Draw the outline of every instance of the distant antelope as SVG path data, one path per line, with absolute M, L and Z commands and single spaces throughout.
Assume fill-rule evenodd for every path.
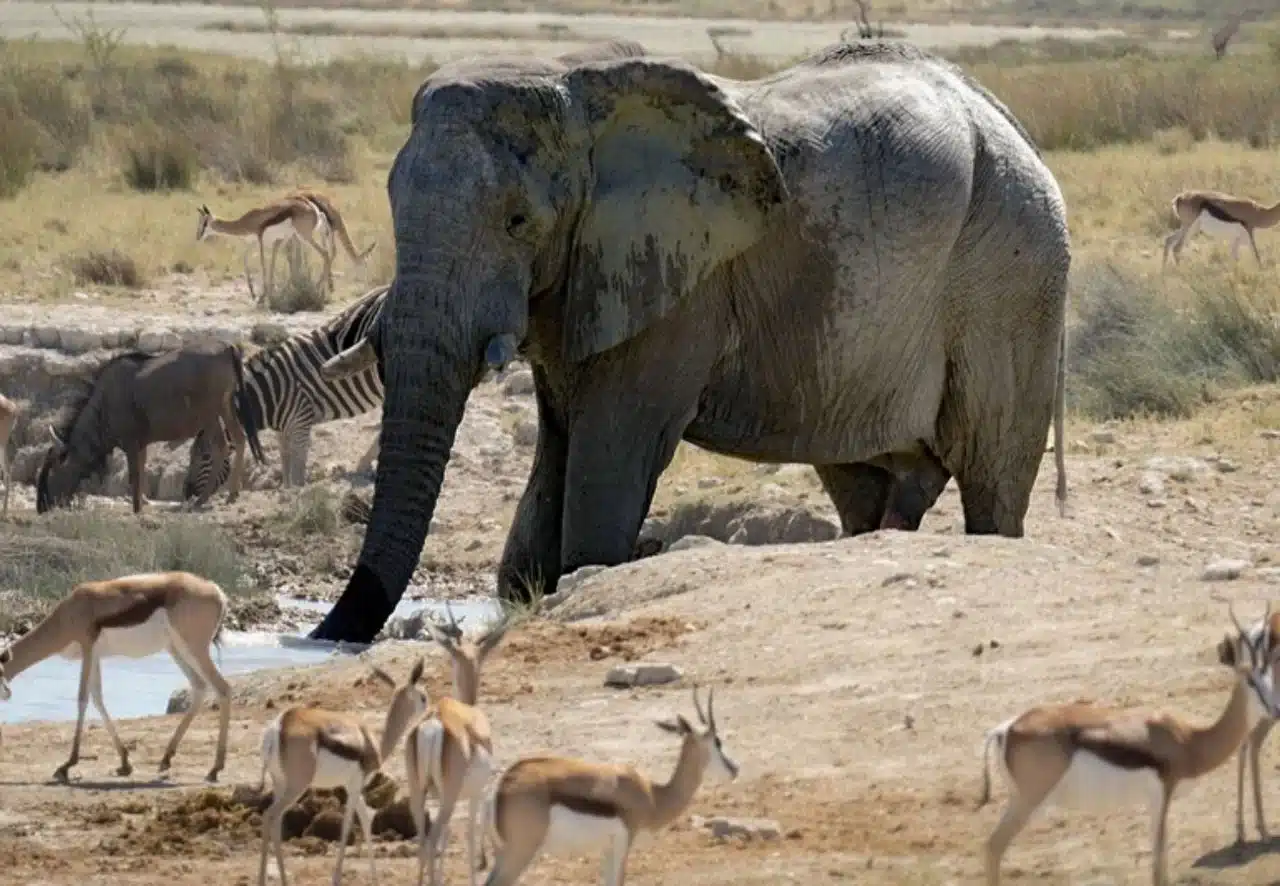
M 54 780 L 67 783 L 69 771 L 78 762 L 86 708 L 90 697 L 121 760 L 116 773 L 125 777 L 132 773 L 128 752 L 104 706 L 101 679 L 101 659 L 114 656 L 141 658 L 166 649 L 192 686 L 190 706 L 177 727 L 160 762 L 159 772 L 167 772 L 179 743 L 201 707 L 211 685 L 218 699 L 220 723 L 215 762 L 206 779 L 214 783 L 225 764 L 231 701 L 229 686 L 210 657 L 210 646 L 217 645 L 229 603 L 217 584 L 187 572 L 133 574 L 115 579 L 78 584 L 33 629 L 0 652 L 0 701 L 11 698 L 10 680 L 44 659 L 57 655 L 82 662 L 78 694 L 77 720 L 69 759 L 55 771 Z
M 1000 767 L 1012 795 L 986 845 L 986 883 L 990 886 L 998 885 L 1000 862 L 1010 843 L 1042 805 L 1049 803 L 1063 807 L 1109 809 L 1145 798 L 1150 805 L 1153 827 L 1153 884 L 1166 886 L 1167 813 L 1178 783 L 1208 774 L 1227 760 L 1262 716 L 1276 717 L 1272 672 L 1277 659 L 1267 630 L 1255 640 L 1249 637 L 1229 608 L 1238 636 L 1227 635 L 1216 647 L 1220 663 L 1231 668 L 1235 677 L 1227 705 L 1214 724 L 1196 726 L 1173 714 L 1115 710 L 1086 703 L 1038 705 L 990 730 L 984 743 L 983 788 L 979 808 L 990 800 L 991 788 L 988 761 L 991 745 L 996 745 Z M 1264 620 L 1269 625 L 1270 605 Z
M 539 853 L 565 854 L 604 849 L 604 886 L 623 886 L 627 858 L 636 836 L 643 831 L 656 831 L 679 817 L 688 807 L 707 770 L 726 780 L 736 779 L 740 766 L 727 755 L 714 718 L 713 689 L 708 695 L 705 716 L 694 687 L 694 705 L 704 729 L 696 729 L 682 716 L 656 723 L 662 730 L 681 736 L 683 745 L 673 775 L 664 783 L 655 783 L 629 765 L 596 763 L 570 758 L 543 756 L 521 759 L 505 771 L 485 805 L 485 822 L 490 822 L 500 848 L 485 886 L 512 886 Z
M 323 275 L 329 291 L 333 292 L 332 261 L 335 255 L 332 244 L 334 231 L 354 264 L 361 264 L 376 246 L 376 241 L 359 254 L 354 248 L 339 210 L 329 197 L 314 191 L 297 190 L 263 206 L 251 209 L 234 219 L 217 218 L 204 203 L 198 209 L 197 240 L 204 240 L 216 234 L 245 240 L 244 269 L 251 296 L 259 303 L 266 302 L 272 284 L 279 247 L 295 236 L 320 253 L 323 264 Z M 249 251 L 254 241 L 258 245 L 263 278 L 263 294 L 254 296 L 249 264 Z M 271 260 L 268 266 L 265 251 L 266 243 L 271 245 Z M 328 248 L 317 242 L 317 235 L 325 240 Z
M 264 730 L 262 741 L 262 788 L 269 772 L 273 783 L 273 800 L 262 816 L 262 841 L 258 885 L 265 886 L 269 845 L 274 845 L 281 886 L 286 886 L 282 846 L 283 813 L 309 789 L 343 787 L 347 795 L 333 879 L 334 886 L 341 884 L 343 860 L 354 816 L 359 818 L 373 884 L 377 879 L 372 840 L 373 815 L 362 794 L 409 726 L 425 712 L 429 698 L 420 685 L 426 663 L 419 658 L 403 686 L 377 667 L 372 668 L 373 676 L 394 690 L 378 743 L 356 715 L 329 711 L 311 706 L 295 706 L 286 710 Z
M 1258 722 L 1238 751 L 1236 830 L 1238 843 L 1244 843 L 1244 778 L 1247 758 L 1252 770 L 1252 788 L 1254 803 L 1256 827 L 1262 840 L 1268 839 L 1269 835 L 1264 818 L 1260 778 L 1259 757 L 1261 747 L 1275 723 L 1275 719 L 1267 717 Z M 1250 626 L 1248 633 L 1249 644 L 1265 644 L 1262 649 L 1269 659 L 1274 651 L 1273 647 L 1280 638 L 1280 612 L 1276 612 Z M 1272 665 L 1273 687 L 1280 678 L 1280 665 Z M 1240 658 L 1245 654 L 1242 648 L 1239 653 Z
M 449 627 L 427 622 L 427 629 L 452 659 L 454 697 L 439 698 L 432 714 L 409 730 L 404 752 L 410 804 L 419 842 L 418 884 L 422 883 L 424 868 L 429 866 L 431 886 L 438 886 L 440 861 L 446 845 L 451 817 L 459 798 L 468 800 L 468 882 L 475 884 L 477 841 L 484 837 L 478 831 L 483 793 L 492 772 L 493 747 L 489 720 L 477 706 L 480 671 L 486 659 L 498 645 L 511 625 L 506 617 L 475 641 L 465 640 L 448 604 Z M 433 790 L 439 798 L 439 808 L 427 834 L 426 797 Z M 482 844 L 479 851 L 481 868 L 485 864 Z
M 1251 199 L 1209 190 L 1189 190 L 1178 193 L 1172 201 L 1173 211 L 1179 222 L 1179 228 L 1165 237 L 1162 269 L 1166 267 L 1171 251 L 1177 264 L 1185 241 L 1198 231 L 1230 241 L 1233 261 L 1238 261 L 1239 247 L 1247 240 L 1260 267 L 1262 263 L 1254 237 L 1254 230 L 1272 227 L 1280 222 L 1280 201 L 1268 207 Z
M 19 412 L 17 404 L 12 400 L 0 393 L 0 478 L 4 483 L 4 492 L 3 503 L 0 507 L 0 516 L 7 516 L 9 497 L 12 481 L 11 467 L 8 454 L 9 441 L 16 423 Z

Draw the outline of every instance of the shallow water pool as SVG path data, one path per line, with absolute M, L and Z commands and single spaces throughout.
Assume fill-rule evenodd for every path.
M 221 656 L 216 649 L 213 657 L 225 676 L 317 663 L 336 655 L 354 654 L 355 649 L 340 649 L 333 643 L 309 640 L 306 635 L 332 604 L 281 598 L 281 605 L 316 612 L 316 622 L 301 626 L 298 634 L 228 631 L 223 634 Z M 112 657 L 103 661 L 103 691 L 107 709 L 114 720 L 164 713 L 172 691 L 190 685 L 166 652 L 138 659 Z M 38 720 L 53 721 L 74 721 L 81 662 L 55 657 L 42 661 L 12 680 L 12 699 L 0 703 L 0 724 Z M 454 614 L 468 632 L 475 630 L 498 614 L 497 604 L 490 600 L 463 599 L 449 602 Z M 443 601 L 403 601 L 393 614 L 403 616 L 424 609 L 444 611 Z M 85 719 L 92 721 L 100 719 L 91 703 Z

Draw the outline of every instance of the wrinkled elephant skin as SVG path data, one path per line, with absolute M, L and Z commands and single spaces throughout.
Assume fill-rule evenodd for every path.
M 1050 421 L 1061 438 L 1064 329 L 1070 248 L 1062 192 L 1026 134 L 1003 105 L 956 67 L 903 44 L 867 42 L 833 47 L 767 80 L 743 83 L 707 75 L 679 61 L 643 57 L 628 43 L 554 60 L 523 57 L 458 61 L 436 70 L 413 98 L 412 129 L 387 178 L 398 253 L 396 276 L 377 341 L 387 389 L 373 509 L 359 560 L 343 596 L 312 636 L 353 641 L 371 640 L 402 594 L 417 565 L 466 399 L 487 362 L 509 355 L 514 340 L 533 367 L 540 425 L 534 463 L 504 549 L 498 585 L 506 597 L 554 591 L 559 576 L 585 565 L 629 561 L 658 480 L 681 440 L 754 461 L 814 464 L 848 535 L 889 527 L 914 529 L 952 477 L 960 492 L 967 533 L 1021 536 Z M 1059 444 L 1059 502 L 1066 496 Z

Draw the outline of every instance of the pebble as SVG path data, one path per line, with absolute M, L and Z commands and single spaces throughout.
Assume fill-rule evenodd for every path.
M 603 682 L 606 687 L 625 688 L 636 686 L 661 685 L 679 680 L 683 675 L 682 671 L 673 665 L 665 663 L 654 663 L 650 664 L 632 664 L 617 666 L 610 669 Z
M 1251 564 L 1248 560 L 1222 558 L 1211 562 L 1206 566 L 1201 575 L 1202 581 L 1222 581 L 1233 580 L 1240 577 L 1243 572 L 1250 568 Z

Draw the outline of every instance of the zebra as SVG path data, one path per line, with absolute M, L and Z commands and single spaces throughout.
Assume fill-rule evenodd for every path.
M 324 422 L 358 416 L 381 406 L 385 391 L 376 366 L 336 380 L 324 379 L 319 368 L 329 358 L 365 339 L 379 319 L 390 285 L 377 286 L 321 326 L 294 336 L 256 353 L 244 361 L 244 402 L 258 429 L 268 428 L 277 431 L 281 453 L 283 486 L 304 485 L 312 427 Z M 230 473 L 231 459 L 225 455 L 215 471 L 214 447 L 203 430 L 192 441 L 183 497 L 214 494 L 226 481 Z M 369 470 L 378 453 L 381 431 L 355 467 L 358 474 Z

